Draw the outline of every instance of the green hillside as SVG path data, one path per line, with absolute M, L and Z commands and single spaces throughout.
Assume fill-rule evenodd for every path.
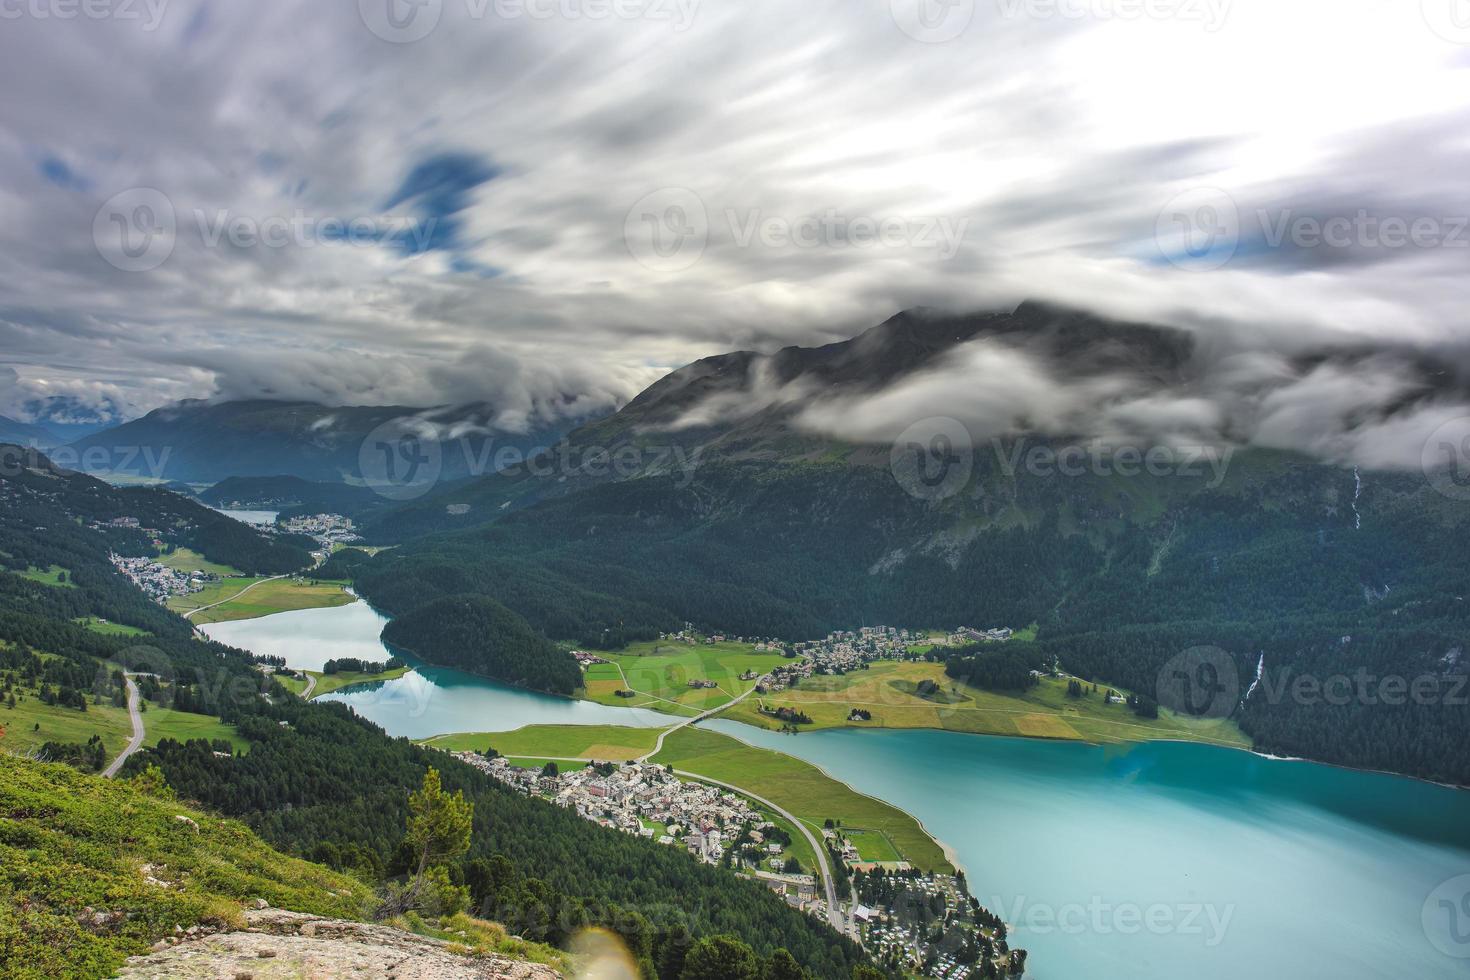
M 239 926 L 241 906 L 259 898 L 278 908 L 340 918 L 361 919 L 372 899 L 371 889 L 354 879 L 275 851 L 243 825 L 146 793 L 130 783 L 84 775 L 64 765 L 40 764 L 0 754 L 0 973 L 13 977 L 109 977 L 128 956 L 144 953 L 158 940 L 194 926 Z

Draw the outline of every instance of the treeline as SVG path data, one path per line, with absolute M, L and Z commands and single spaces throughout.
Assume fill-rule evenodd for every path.
M 362 568 L 372 561 L 372 556 L 362 549 L 346 547 L 335 552 L 312 573 L 314 577 L 327 580 L 352 580 Z
M 534 689 L 569 695 L 581 686 L 581 672 L 574 658 L 533 629 L 524 619 L 495 600 L 483 595 L 456 595 L 434 600 L 388 623 L 383 632 L 383 640 L 431 663 L 463 669 Z
M 339 658 L 327 660 L 323 667 L 323 674 L 330 675 L 346 672 L 351 673 L 379 674 L 404 667 L 406 661 L 397 657 L 390 657 L 386 663 L 368 661 L 357 658 Z
M 945 660 L 945 674 L 952 678 L 990 691 L 1022 692 L 1039 683 L 1034 673 L 1043 666 L 1043 651 L 1034 643 L 1021 640 L 1012 640 L 1002 643 L 978 643 L 955 649 Z

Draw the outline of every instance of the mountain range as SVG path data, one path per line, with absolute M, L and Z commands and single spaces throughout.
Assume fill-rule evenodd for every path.
M 526 452 L 551 444 L 575 421 L 526 431 L 509 431 L 496 424 L 497 410 L 485 404 L 444 407 L 364 406 L 333 407 L 309 402 L 260 400 L 214 402 L 191 400 L 155 410 L 142 417 L 76 440 L 59 456 L 99 475 L 211 485 L 231 477 L 290 477 L 317 482 L 379 485 L 389 495 L 412 495 L 426 479 L 451 480 L 491 471 L 496 451 Z
M 354 567 L 357 585 L 377 606 L 400 617 L 450 596 L 488 595 L 547 637 L 607 648 L 692 623 L 738 634 L 804 639 L 863 624 L 1038 627 L 1036 644 L 1023 647 L 1037 667 L 1059 660 L 1081 677 L 1151 693 L 1174 656 L 1203 645 L 1225 651 L 1240 699 L 1229 707 L 1262 749 L 1470 783 L 1470 723 L 1444 702 L 1375 710 L 1244 696 L 1258 663 L 1268 686 L 1327 669 L 1432 678 L 1449 690 L 1465 672 L 1470 570 L 1451 543 L 1470 529 L 1470 510 L 1416 471 L 1348 466 L 1287 447 L 1218 441 L 1234 426 L 1208 356 L 1186 332 L 1029 304 L 1011 313 L 953 317 L 919 311 L 901 315 L 848 342 L 769 355 L 741 352 L 705 359 L 665 377 L 614 415 L 574 431 L 550 453 L 493 475 L 448 485 L 367 517 L 363 531 L 373 542 L 400 546 Z M 1364 433 L 1455 397 L 1460 382 L 1434 359 L 1376 352 L 1372 358 L 1396 357 L 1406 381 L 1389 406 L 1348 421 L 1341 431 Z M 1324 367 L 1347 372 L 1367 354 L 1337 350 L 1294 354 L 1273 383 L 1285 391 Z M 1211 441 L 1180 442 L 1178 420 L 1207 396 L 1223 411 L 1210 419 Z M 429 648 L 442 638 L 427 635 L 400 641 Z M 972 372 L 988 363 L 1011 366 L 1009 372 Z

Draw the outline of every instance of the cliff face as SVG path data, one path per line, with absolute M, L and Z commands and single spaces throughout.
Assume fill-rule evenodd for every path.
M 247 929 L 190 938 L 173 945 L 161 941 L 155 953 L 131 958 L 117 976 L 121 978 L 248 978 L 257 979 L 310 977 L 319 980 L 364 977 L 393 977 L 399 980 L 558 980 L 562 975 L 545 966 L 493 955 L 468 955 L 452 944 L 386 926 L 326 918 L 268 908 L 247 912 Z

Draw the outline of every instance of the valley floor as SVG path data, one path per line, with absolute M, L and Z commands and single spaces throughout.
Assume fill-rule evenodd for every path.
M 1107 701 L 1107 686 L 1085 684 L 1082 698 L 1067 695 L 1069 677 L 1042 677 L 1037 686 L 1022 694 L 990 692 L 946 677 L 943 664 L 920 661 L 878 660 L 844 674 L 815 675 L 779 692 L 755 693 L 736 704 L 731 702 L 756 687 L 758 676 L 791 661 L 745 644 L 723 643 L 687 647 L 667 642 L 636 645 L 620 653 L 599 654 L 609 662 L 587 667 L 583 698 L 611 706 L 646 708 L 684 718 L 729 704 L 720 717 L 773 730 L 786 724 L 775 713 L 785 708 L 811 719 L 798 725 L 803 731 L 839 727 L 949 730 L 969 733 L 1108 743 L 1154 740 L 1194 741 L 1250 749 L 1251 740 L 1232 721 L 1188 718 L 1163 709 L 1155 720 L 1140 718 L 1121 700 L 1131 693 L 1117 687 L 1118 700 Z M 933 690 L 919 687 L 929 681 Z
M 167 605 L 170 609 L 184 615 L 195 625 L 257 618 L 285 611 L 346 605 L 358 600 L 345 590 L 345 583 L 283 577 L 271 578 L 230 577 L 212 582 L 199 592 L 170 598 Z
M 941 845 L 932 839 L 915 819 L 887 804 L 857 792 L 808 763 L 777 752 L 751 747 L 725 735 L 687 726 L 669 734 L 662 749 L 648 761 L 731 785 L 782 807 L 818 835 L 829 819 L 849 833 L 858 832 L 871 861 L 907 862 L 923 870 L 947 872 L 953 869 Z M 446 735 L 424 740 L 421 744 L 451 752 L 496 750 L 514 765 L 536 768 L 552 760 L 563 772 L 594 762 L 623 762 L 641 758 L 655 747 L 660 730 L 609 726 L 543 725 L 523 728 L 513 732 Z M 796 855 L 806 868 L 811 866 L 809 849 L 801 847 Z

